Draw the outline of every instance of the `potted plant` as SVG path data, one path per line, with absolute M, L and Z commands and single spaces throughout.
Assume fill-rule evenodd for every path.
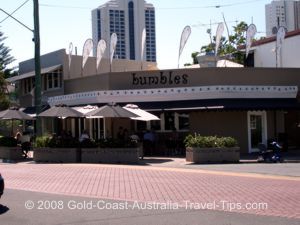
M 77 139 L 70 137 L 58 137 L 54 135 L 52 137 L 48 136 L 44 136 L 38 137 L 35 139 L 34 150 L 34 161 L 51 162 L 72 163 L 79 162 L 81 161 L 81 157 L 79 141 Z
M 232 137 L 203 136 L 197 134 L 191 135 L 191 134 L 186 137 L 184 141 L 186 149 L 186 161 L 197 163 L 209 163 L 214 162 L 212 163 L 221 162 L 239 162 L 240 157 L 239 153 L 239 149 L 237 141 Z
M 139 147 L 137 142 L 130 140 L 126 141 L 122 141 L 117 139 L 102 139 L 97 141 L 91 140 L 86 143 L 82 143 L 81 147 L 82 155 L 82 162 L 87 163 L 138 163 L 139 153 Z

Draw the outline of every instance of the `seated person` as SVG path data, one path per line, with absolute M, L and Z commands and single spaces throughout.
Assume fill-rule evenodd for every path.
M 16 141 L 17 139 L 17 144 L 21 144 L 21 139 L 22 135 L 20 131 L 18 129 L 15 136 Z
M 90 137 L 87 131 L 85 130 L 84 130 L 81 135 L 79 139 L 80 142 L 82 142 L 87 139 L 90 139 Z

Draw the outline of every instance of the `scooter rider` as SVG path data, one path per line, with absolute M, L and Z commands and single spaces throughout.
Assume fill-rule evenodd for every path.
M 270 162 L 282 162 L 283 160 L 283 159 L 281 155 L 282 147 L 275 141 L 271 141 L 270 143 L 269 141 L 268 149 L 265 144 L 261 143 L 258 145 L 259 151 L 260 149 L 259 156 L 259 161 Z

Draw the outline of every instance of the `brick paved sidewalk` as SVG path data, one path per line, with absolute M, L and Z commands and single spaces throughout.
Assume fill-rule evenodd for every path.
M 197 206 L 206 207 L 208 203 L 216 206 L 212 209 L 259 215 L 276 216 L 290 218 L 296 218 L 300 219 L 300 210 L 299 206 L 300 198 L 300 178 L 293 177 L 247 174 L 228 172 L 209 171 L 188 169 L 114 165 L 63 164 L 0 164 L 0 170 L 6 181 L 6 188 L 13 189 L 78 196 L 130 201 L 166 203 L 177 203 L 183 206 L 188 202 L 188 206 Z M 267 203 L 267 209 L 256 209 L 259 203 Z M 232 210 L 231 206 L 237 208 Z M 198 203 L 193 205 L 189 203 Z

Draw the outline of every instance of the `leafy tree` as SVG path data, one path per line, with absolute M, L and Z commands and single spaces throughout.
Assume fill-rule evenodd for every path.
M 10 54 L 10 50 L 11 51 L 8 47 L 5 46 L 3 42 L 6 38 L 2 32 L 0 30 L 0 110 L 2 110 L 8 108 L 10 104 L 8 96 L 7 85 L 7 83 L 5 79 L 9 77 L 16 72 L 12 72 L 12 69 L 8 69 L 7 66 L 8 65 L 15 60 L 14 59 Z
M 191 55 L 193 59 L 193 64 L 198 64 L 197 54 L 198 56 L 199 52 L 198 52 L 193 52 Z
M 14 71 L 13 73 L 13 69 L 8 69 L 7 66 L 15 60 L 13 56 L 10 55 L 10 53 L 11 49 L 10 49 L 6 46 L 5 46 L 3 42 L 6 38 L 2 32 L 0 30 L 0 70 L 3 74 L 5 78 L 11 77 L 12 75 L 16 75 Z
M 246 43 L 246 32 L 248 25 L 244 22 L 243 21 L 241 22 L 235 26 L 233 26 L 234 31 L 234 35 L 229 35 L 229 40 L 224 37 L 222 37 L 220 42 L 220 46 L 218 50 L 218 55 L 221 56 L 225 56 L 231 60 L 238 63 L 243 64 L 244 62 L 244 54 L 239 51 L 238 50 L 238 46 L 245 45 Z M 204 53 L 215 53 L 216 36 L 214 36 L 211 43 L 207 45 L 201 47 L 201 52 Z M 200 53 L 198 52 L 193 52 L 191 56 L 193 59 L 193 63 L 198 63 L 196 59 L 196 56 Z
M 10 103 L 8 98 L 7 91 L 7 83 L 4 77 L 4 74 L 1 70 L 0 73 L 0 110 L 3 110 L 8 108 Z

